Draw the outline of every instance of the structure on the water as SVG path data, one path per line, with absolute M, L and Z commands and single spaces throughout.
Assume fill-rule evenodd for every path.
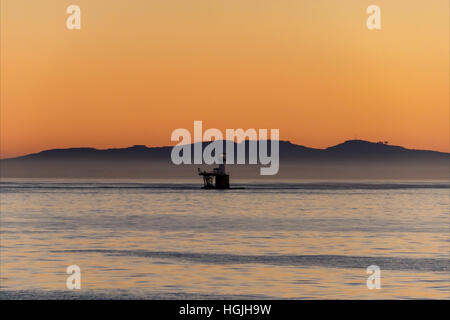
M 198 168 L 199 175 L 203 176 L 204 185 L 203 188 L 206 189 L 230 189 L 229 176 L 226 172 L 225 166 L 226 162 L 226 158 L 224 154 L 222 156 L 222 162 L 218 168 L 213 168 L 213 172 L 202 171 Z

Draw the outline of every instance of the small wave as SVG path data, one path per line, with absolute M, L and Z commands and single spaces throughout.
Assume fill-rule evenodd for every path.
M 285 266 L 312 266 L 334 268 L 366 268 L 371 265 L 377 265 L 383 270 L 406 270 L 440 272 L 448 272 L 450 269 L 448 259 L 431 258 L 411 258 L 354 256 L 334 255 L 246 255 L 203 253 L 177 252 L 166 252 L 139 250 L 101 250 L 92 249 L 88 250 L 73 250 L 55 251 L 53 252 L 92 253 L 97 253 L 111 255 L 140 257 L 160 259 L 169 259 L 204 264 L 261 264 Z
M 52 291 L 46 290 L 9 290 L 0 289 L 0 300 L 144 300 L 230 300 L 251 300 L 274 299 L 274 297 L 259 295 L 225 295 L 207 294 L 184 292 L 153 292 L 149 291 L 117 289 L 111 290 L 98 290 L 78 291 L 56 290 Z

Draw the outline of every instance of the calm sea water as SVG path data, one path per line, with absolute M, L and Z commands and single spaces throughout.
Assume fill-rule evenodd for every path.
M 0 258 L 0 298 L 176 299 L 191 298 L 224 298 L 361 299 L 450 298 L 449 250 L 450 246 L 449 189 L 448 182 L 361 181 L 357 182 L 287 182 L 253 183 L 244 180 L 236 184 L 247 189 L 222 191 L 200 190 L 197 182 L 171 183 L 148 181 L 2 180 L 1 185 L 0 210 L 1 245 Z M 66 289 L 66 267 L 76 264 L 81 268 L 81 290 L 75 292 Z M 366 285 L 367 276 L 366 267 L 377 264 L 381 270 L 381 289 L 369 290 Z

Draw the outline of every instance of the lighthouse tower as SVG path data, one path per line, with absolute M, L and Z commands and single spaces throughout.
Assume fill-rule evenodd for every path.
M 220 156 L 222 160 L 222 162 L 223 163 L 219 164 L 219 173 L 225 175 L 226 173 L 225 164 L 226 166 L 226 156 L 227 155 L 223 154 Z
M 202 171 L 201 172 L 199 168 L 199 175 L 203 176 L 204 182 L 204 189 L 230 189 L 229 175 L 226 172 L 226 158 L 225 154 L 222 154 L 221 157 L 222 160 L 218 167 L 219 168 L 213 168 L 213 172 Z

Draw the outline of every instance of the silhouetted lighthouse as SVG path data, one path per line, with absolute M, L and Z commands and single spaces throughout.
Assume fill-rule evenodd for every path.
M 221 154 L 222 162 L 218 168 L 213 168 L 213 172 L 202 171 L 201 172 L 199 168 L 199 175 L 203 176 L 204 184 L 203 189 L 230 189 L 229 176 L 226 172 L 226 154 Z

